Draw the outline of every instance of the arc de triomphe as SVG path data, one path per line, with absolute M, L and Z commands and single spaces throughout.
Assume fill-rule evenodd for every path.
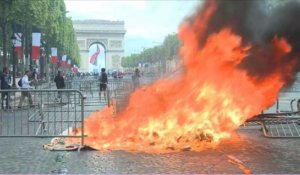
M 124 21 L 119 21 L 97 20 L 74 20 L 73 23 L 74 28 L 77 35 L 77 40 L 80 51 L 81 59 L 80 67 L 80 71 L 85 72 L 89 72 L 89 49 L 91 45 L 96 43 L 100 44 L 104 47 L 105 51 L 105 61 L 107 70 L 118 70 L 122 69 L 121 64 L 121 59 L 124 54 L 124 36 L 126 32 L 124 25 Z

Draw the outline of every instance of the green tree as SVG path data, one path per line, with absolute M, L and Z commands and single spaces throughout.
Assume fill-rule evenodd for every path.
M 8 40 L 7 33 L 7 29 L 8 29 L 10 13 L 12 6 L 13 1 L 11 0 L 1 0 L 0 3 L 0 10 L 1 8 L 0 16 L 0 20 L 1 38 L 2 41 L 1 44 L 3 56 L 3 66 L 7 66 L 7 43 L 8 45 L 7 38 Z
M 7 65 L 7 56 L 6 58 L 7 47 L 12 44 L 8 38 L 13 34 L 12 27 L 15 23 L 21 25 L 22 41 L 23 53 L 25 53 L 25 68 L 30 64 L 30 50 L 32 37 L 31 34 L 36 27 L 42 34 L 42 45 L 45 49 L 45 60 L 40 60 L 46 63 L 50 62 L 49 58 L 50 58 L 51 47 L 58 47 L 58 57 L 66 54 L 70 56 L 77 65 L 80 61 L 80 57 L 79 50 L 76 38 L 76 34 L 71 19 L 66 17 L 66 7 L 63 0 L 0 0 L 0 28 L 1 32 L 0 41 L 2 49 L 4 53 L 3 61 L 4 65 Z
M 138 66 L 138 63 L 159 63 L 162 72 L 165 73 L 166 71 L 166 61 L 171 59 L 178 58 L 178 53 L 180 46 L 180 42 L 176 34 L 171 34 L 167 36 L 166 36 L 163 43 L 161 45 L 153 47 L 153 48 L 144 49 L 141 53 L 137 54 L 133 54 L 122 59 L 122 66 L 125 67 L 134 67 Z

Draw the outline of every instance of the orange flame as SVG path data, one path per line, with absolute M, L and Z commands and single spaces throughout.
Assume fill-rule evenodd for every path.
M 273 104 L 279 91 L 284 84 L 282 80 L 282 72 L 275 72 L 262 80 L 258 81 L 238 66 L 251 53 L 252 45 L 242 46 L 242 37 L 233 33 L 230 28 L 225 28 L 209 36 L 203 46 L 199 45 L 198 37 L 203 34 L 206 24 L 215 8 L 215 4 L 211 1 L 200 18 L 190 23 L 184 23 L 180 29 L 179 35 L 183 44 L 181 52 L 186 70 L 185 74 L 179 79 L 175 80 L 162 79 L 152 85 L 140 88 L 132 94 L 127 108 L 116 117 L 112 117 L 111 109 L 107 108 L 92 114 L 85 120 L 85 132 L 88 136 L 85 141 L 86 145 L 99 150 L 116 150 L 139 151 L 161 153 L 189 149 L 197 151 L 217 144 L 222 139 L 230 137 L 231 133 L 247 120 Z M 277 60 L 283 59 L 291 51 L 291 47 L 284 38 L 275 37 L 271 44 Z M 284 71 L 291 70 L 293 66 L 291 62 L 291 67 Z

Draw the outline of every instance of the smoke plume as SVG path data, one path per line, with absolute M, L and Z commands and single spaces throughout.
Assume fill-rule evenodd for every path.
M 202 45 L 205 42 L 208 36 L 213 33 L 219 32 L 221 28 L 226 27 L 231 28 L 233 32 L 241 36 L 242 36 L 244 45 L 252 44 L 251 53 L 243 62 L 241 62 L 238 66 L 246 71 L 257 79 L 258 81 L 263 79 L 273 73 L 277 72 L 284 72 L 287 68 L 286 66 L 291 62 L 295 62 L 299 66 L 294 67 L 292 72 L 297 73 L 300 68 L 300 61 L 299 57 L 300 47 L 300 22 L 298 18 L 300 15 L 300 5 L 299 1 L 278 1 L 274 0 L 270 1 L 264 0 L 220 0 L 216 2 L 217 6 L 216 9 L 208 23 L 206 30 L 199 40 Z M 284 37 L 292 46 L 292 52 L 283 59 L 275 61 L 276 55 L 274 52 L 274 46 L 272 46 L 272 40 L 276 37 Z M 283 81 L 289 84 L 293 81 L 293 76 L 285 76 L 284 73 L 282 77 Z M 202 13 L 202 8 L 197 15 Z M 192 22 L 196 18 L 191 18 Z M 204 6 L 208 4 L 208 0 Z

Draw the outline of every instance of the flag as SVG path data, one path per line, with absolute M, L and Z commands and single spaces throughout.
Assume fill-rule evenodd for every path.
M 97 51 L 92 55 L 90 59 L 90 63 L 96 66 L 97 64 L 97 58 L 100 53 L 100 50 L 98 44 L 97 47 Z
M 21 60 L 22 60 L 22 40 L 21 42 L 22 33 L 16 33 L 14 34 L 16 38 L 16 40 L 14 44 L 15 50 L 17 53 L 18 59 Z
M 51 48 L 51 62 L 54 66 L 55 65 L 58 63 L 57 51 L 57 48 Z
M 68 59 L 67 64 L 67 68 L 71 68 L 71 59 Z
M 41 37 L 41 33 L 32 33 L 32 51 L 31 56 L 33 60 L 38 60 L 40 57 L 40 53 Z
M 78 67 L 75 65 L 73 65 L 72 71 L 73 73 L 77 73 L 78 71 Z
M 62 58 L 61 67 L 66 67 L 67 55 L 63 55 Z

